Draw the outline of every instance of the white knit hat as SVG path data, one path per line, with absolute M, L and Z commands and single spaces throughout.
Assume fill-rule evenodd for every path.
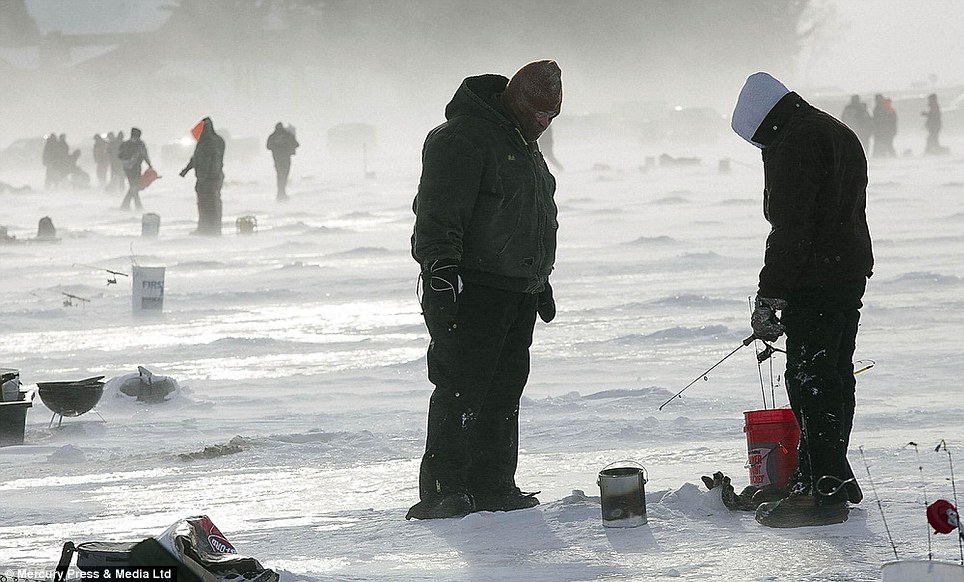
M 748 77 L 741 91 L 732 115 L 731 126 L 736 133 L 750 143 L 762 149 L 763 145 L 752 140 L 753 136 L 767 115 L 773 108 L 790 90 L 779 81 L 767 73 L 763 72 L 757 72 Z

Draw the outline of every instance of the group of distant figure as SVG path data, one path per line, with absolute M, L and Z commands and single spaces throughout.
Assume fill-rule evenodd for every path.
M 98 182 L 108 192 L 123 191 L 125 178 L 128 186 L 120 208 L 126 210 L 144 208 L 139 194 L 156 176 L 145 144 L 141 139 L 142 131 L 134 126 L 126 140 L 123 131 L 94 135 L 93 154 Z M 224 181 L 223 164 L 226 143 L 215 131 L 211 117 L 206 117 L 191 130 L 197 142 L 194 152 L 188 163 L 178 174 L 184 178 L 191 169 L 195 171 L 198 214 L 198 227 L 194 234 L 218 236 L 222 231 L 222 213 L 221 190 Z M 77 189 L 90 188 L 90 175 L 76 164 L 81 154 L 79 148 L 71 151 L 66 141 L 66 135 L 50 133 L 45 138 L 42 161 L 46 169 L 45 189 L 55 189 L 67 186 Z M 277 178 L 277 201 L 288 200 L 287 188 L 292 158 L 299 146 L 294 127 L 279 122 L 268 138 L 266 148 L 271 151 Z M 144 172 L 144 163 L 151 175 Z
M 81 152 L 78 148 L 72 151 L 67 143 L 65 134 L 50 133 L 45 137 L 42 155 L 42 162 L 46 169 L 45 182 L 45 188 L 49 189 L 68 185 L 75 188 L 86 188 L 90 186 L 90 175 L 80 168 L 77 163 Z
M 854 131 L 862 143 L 864 150 L 875 158 L 885 158 L 898 156 L 893 144 L 897 132 L 898 122 L 897 113 L 893 106 L 892 100 L 880 94 L 875 94 L 875 104 L 872 114 L 868 109 L 868 104 L 860 100 L 860 96 L 855 94 L 842 112 L 841 120 Z M 940 145 L 939 136 L 942 126 L 941 113 L 936 94 L 932 93 L 928 97 L 928 109 L 921 114 L 926 117 L 925 124 L 927 139 L 925 147 L 925 155 L 948 154 L 948 148 Z

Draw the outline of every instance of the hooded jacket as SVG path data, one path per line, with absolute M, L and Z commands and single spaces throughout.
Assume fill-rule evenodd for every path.
M 764 215 L 772 227 L 766 243 L 765 260 L 759 278 L 759 296 L 792 300 L 796 297 L 816 298 L 823 303 L 835 303 L 859 299 L 865 279 L 871 276 L 874 259 L 866 214 L 867 162 L 861 143 L 852 130 L 835 118 L 813 107 L 794 92 L 788 92 L 768 111 L 749 141 L 761 146 L 765 174 Z M 850 289 L 858 289 L 856 298 L 846 299 L 838 295 Z
M 422 152 L 423 169 L 413 207 L 416 217 L 412 245 L 412 255 L 423 267 L 436 259 L 452 259 L 460 263 L 460 274 L 463 280 L 511 291 L 534 293 L 542 289 L 553 267 L 556 249 L 557 209 L 554 199 L 555 183 L 536 142 L 526 143 L 513 120 L 500 103 L 499 96 L 505 89 L 509 79 L 498 75 L 483 75 L 465 79 L 445 109 L 446 121 L 428 134 Z
M 186 173 L 191 169 L 195 169 L 196 183 L 195 189 L 198 193 L 216 192 L 220 190 L 224 178 L 223 169 L 223 159 L 225 151 L 225 141 L 214 131 L 213 122 L 205 117 L 203 129 L 199 137 L 193 154 L 187 165 L 182 171 Z

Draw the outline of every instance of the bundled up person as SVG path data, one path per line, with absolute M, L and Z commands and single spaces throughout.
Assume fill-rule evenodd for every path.
M 436 386 L 429 404 L 427 438 L 419 476 L 420 501 L 409 510 L 406 519 L 456 518 L 474 511 L 507 511 L 535 507 L 539 502 L 534 493 L 524 493 L 516 484 L 520 401 L 529 373 L 529 352 L 537 315 L 547 323 L 556 315 L 549 278 L 555 259 L 557 222 L 554 180 L 536 142 L 562 107 L 561 71 L 555 61 L 545 60 L 526 64 L 511 79 L 491 74 L 465 78 L 445 110 L 446 122 L 429 132 L 422 151 L 422 174 L 413 207 L 416 216 L 411 252 L 421 267 L 421 308 L 431 339 L 427 354 L 428 378 Z
M 59 184 L 59 169 L 56 162 L 57 156 L 57 137 L 55 133 L 51 132 L 44 137 L 44 145 L 42 153 L 42 162 L 45 167 L 45 189 L 49 190 L 53 187 Z
M 95 163 L 98 182 L 101 187 L 105 186 L 107 179 L 107 173 L 110 162 L 108 151 L 108 141 L 99 133 L 93 136 L 94 141 L 93 150 L 93 155 Z
M 897 157 L 893 142 L 897 132 L 898 122 L 897 114 L 890 99 L 878 93 L 875 97 L 875 105 L 873 113 L 874 139 L 873 158 Z
M 118 156 L 122 163 L 128 183 L 128 189 L 120 207 L 123 210 L 129 210 L 132 202 L 136 210 L 141 210 L 143 206 L 139 194 L 141 188 L 140 181 L 142 173 L 142 164 L 146 162 L 149 168 L 153 168 L 145 144 L 141 139 L 142 131 L 134 126 L 131 130 L 131 138 L 122 143 L 119 149 Z
M 926 117 L 925 124 L 925 128 L 927 131 L 927 139 L 925 149 L 925 153 L 929 155 L 942 154 L 947 153 L 947 149 L 939 144 L 939 136 L 942 126 L 941 111 L 938 102 L 936 94 L 933 93 L 928 96 L 928 110 L 921 114 Z
M 225 151 L 225 142 L 214 130 L 213 121 L 206 116 L 201 122 L 195 150 L 189 162 L 179 173 L 182 178 L 193 168 L 195 172 L 196 180 L 195 190 L 197 196 L 198 218 L 198 226 L 195 233 L 201 235 L 220 236 L 222 232 L 222 212 L 221 189 L 224 180 L 223 167 L 223 159 Z
M 277 180 L 277 200 L 287 200 L 286 188 L 291 165 L 291 157 L 295 154 L 299 144 L 293 132 L 285 128 L 282 123 L 278 122 L 267 140 L 266 146 L 272 153 Z
M 786 333 L 787 368 L 785 375 L 789 400 L 801 430 L 797 471 L 791 479 L 790 498 L 761 505 L 756 516 L 762 523 L 808 525 L 846 520 L 848 502 L 858 503 L 863 498 L 846 456 L 855 412 L 854 354 L 861 302 L 874 263 L 866 213 L 867 161 L 859 140 L 851 129 L 823 111 L 819 111 L 766 72 L 751 74 L 741 91 L 732 116 L 732 128 L 740 136 L 762 150 L 765 180 L 763 212 L 771 226 L 751 322 L 755 337 L 772 342 Z
M 871 138 L 873 134 L 873 120 L 866 104 L 856 94 L 851 96 L 851 100 L 844 109 L 841 116 L 841 120 L 851 128 L 858 137 L 865 151 L 869 151 Z
M 109 192 L 114 191 L 122 191 L 125 177 L 123 161 L 119 157 L 120 148 L 125 139 L 125 135 L 123 131 L 119 131 L 116 136 L 113 132 L 108 133 L 107 140 L 107 153 L 109 162 L 110 178 L 105 190 Z

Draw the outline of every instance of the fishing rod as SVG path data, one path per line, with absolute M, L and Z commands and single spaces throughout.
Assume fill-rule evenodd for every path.
M 110 274 L 110 276 L 107 281 L 107 285 L 116 284 L 117 282 L 117 275 L 126 277 L 130 276 L 126 273 L 105 268 L 96 266 L 79 263 L 74 264 L 93 269 L 104 271 Z
M 895 559 L 900 560 L 896 545 L 891 534 L 880 499 L 877 493 L 864 452 L 863 447 L 860 445 L 859 450 L 873 494 L 882 517 L 883 524 L 894 553 Z
M 755 333 L 741 341 L 741 345 L 738 346 L 712 366 L 706 370 L 666 401 L 659 406 L 658 409 L 660 411 L 669 403 L 675 399 L 680 398 L 683 392 L 701 379 L 708 380 L 707 375 L 714 369 L 742 348 L 751 344 L 757 337 Z
M 913 446 L 917 457 L 918 467 L 921 483 L 921 487 L 923 496 L 923 500 L 925 508 L 929 507 L 926 489 L 926 484 L 924 479 L 923 468 L 919 453 L 918 445 L 916 442 L 910 441 L 904 447 Z M 924 526 L 927 531 L 928 549 L 928 561 L 932 560 L 933 553 L 932 548 L 931 528 Z

